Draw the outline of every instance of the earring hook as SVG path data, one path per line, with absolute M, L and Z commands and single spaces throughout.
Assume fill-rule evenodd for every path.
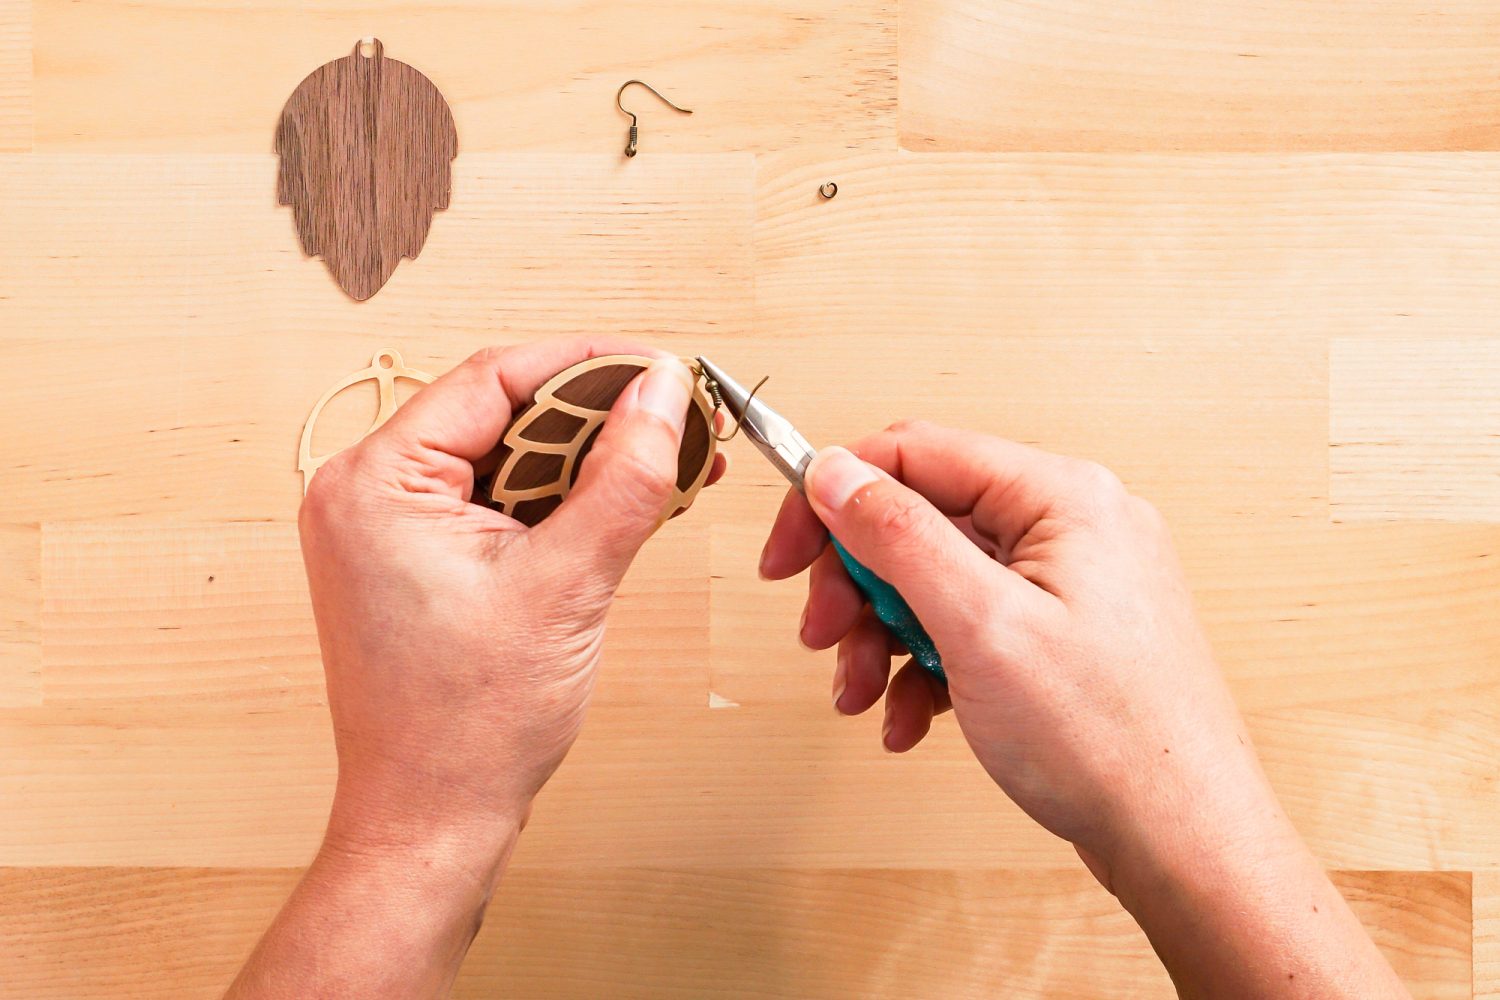
M 617 92 L 616 99 L 617 108 L 630 118 L 628 141 L 625 151 L 626 157 L 634 157 L 637 152 L 638 128 L 636 114 L 623 108 L 621 100 L 624 91 L 632 84 L 642 86 L 671 108 L 681 113 L 692 114 L 691 110 L 677 105 L 648 84 L 638 79 L 631 79 L 622 84 Z
M 711 428 L 710 434 L 719 442 L 727 442 L 735 437 L 742 428 L 749 410 L 749 406 L 760 389 L 770 379 L 768 374 L 758 381 L 746 398 L 743 409 L 739 416 L 734 417 L 734 427 L 728 435 L 721 435 L 716 428 Z M 689 366 L 696 376 L 704 381 L 705 387 L 714 404 L 711 419 L 726 409 L 719 384 L 707 374 L 700 363 L 694 360 Z

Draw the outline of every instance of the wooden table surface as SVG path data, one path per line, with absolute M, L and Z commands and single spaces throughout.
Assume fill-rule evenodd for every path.
M 0 0 L 0 467 L 0 997 L 20 998 L 216 996 L 315 848 L 334 778 L 327 709 L 295 536 L 297 438 L 311 404 L 384 345 L 436 373 L 484 344 L 603 331 L 638 336 L 757 377 L 815 442 L 844 440 L 912 413 L 1104 460 L 1170 517 L 1213 640 L 1284 804 L 1419 998 L 1500 997 L 1500 157 L 1500 6 L 1492 0 L 1155 0 L 622 0 L 415 3 Z M 579 745 L 544 796 L 459 983 L 459 997 L 1169 997 L 1171 988 L 1140 934 L 1062 845 L 1035 828 L 988 783 L 949 721 L 906 758 L 880 752 L 877 718 L 838 719 L 827 703 L 832 657 L 801 651 L 793 638 L 802 585 L 758 582 L 754 557 L 783 485 L 740 441 L 731 477 L 651 543 L 618 602 L 597 700 Z M 290 210 L 276 205 L 272 130 L 283 101 L 305 74 L 372 33 L 445 91 L 460 133 L 451 208 L 437 217 L 425 250 L 368 303 L 352 304 L 297 247 Z M 640 99 L 641 155 L 627 162 L 614 90 L 638 76 L 696 111 L 684 118 Z

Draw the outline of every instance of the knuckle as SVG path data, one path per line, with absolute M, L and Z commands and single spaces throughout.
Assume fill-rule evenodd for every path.
M 876 543 L 888 546 L 905 544 L 908 540 L 920 533 L 924 523 L 923 501 L 914 496 L 902 493 L 887 496 L 880 505 L 874 521 Z
M 927 429 L 932 425 L 927 421 L 917 418 L 901 418 L 886 427 L 887 433 L 898 436 L 910 435 Z
M 671 493 L 675 483 L 675 468 L 650 456 L 656 449 L 623 448 L 616 451 L 612 459 L 617 465 L 616 481 L 623 495 L 620 499 L 627 502 L 660 507 Z
M 358 460 L 351 454 L 355 449 L 347 449 L 329 459 L 315 472 L 310 481 L 299 510 L 299 525 L 304 529 L 322 527 L 340 522 L 340 514 L 348 505 L 351 492 L 348 486 L 353 465 Z
M 390 474 L 407 482 L 446 481 L 456 477 L 455 460 L 441 451 L 426 445 L 418 438 L 409 433 L 398 433 L 389 424 L 376 432 L 391 431 L 379 439 L 383 454 L 390 467 Z
M 1129 499 L 1129 506 L 1131 511 L 1141 522 L 1154 527 L 1161 527 L 1165 525 L 1165 518 L 1155 504 L 1139 496 L 1131 495 Z
M 498 345 L 489 345 L 471 354 L 465 363 L 468 367 L 483 369 L 489 369 L 497 366 L 506 353 L 508 348 Z
M 1124 497 L 1125 491 L 1123 483 L 1113 471 L 1098 462 L 1084 460 L 1079 471 L 1080 483 L 1087 492 L 1102 499 L 1114 500 Z
M 1079 460 L 1073 470 L 1073 489 L 1066 506 L 1077 519 L 1086 523 L 1112 523 L 1127 512 L 1130 495 L 1119 477 L 1111 470 L 1099 463 L 1087 460 Z

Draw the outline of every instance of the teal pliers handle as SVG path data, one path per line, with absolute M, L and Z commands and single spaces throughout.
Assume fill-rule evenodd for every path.
M 853 557 L 836 538 L 832 538 L 832 543 L 850 577 L 869 602 L 876 616 L 898 640 L 904 643 L 917 663 L 940 681 L 946 679 L 939 654 L 932 640 L 908 604 L 895 588 Z

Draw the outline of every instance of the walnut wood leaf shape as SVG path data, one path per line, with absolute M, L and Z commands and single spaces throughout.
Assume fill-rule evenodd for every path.
M 536 525 L 558 507 L 568 495 L 613 403 L 623 389 L 652 362 L 649 358 L 632 355 L 613 355 L 591 359 L 560 372 L 538 390 L 533 403 L 517 416 L 501 440 L 498 467 L 489 486 L 490 505 L 527 525 Z M 667 516 L 675 517 L 690 506 L 708 476 L 717 446 L 712 431 L 713 407 L 701 380 L 695 388 L 678 457 L 678 475 Z
M 384 285 L 402 258 L 416 258 L 424 245 L 434 212 L 448 208 L 451 186 L 451 162 L 457 153 L 456 131 L 450 109 L 438 89 L 422 73 L 399 61 L 385 58 L 379 39 L 359 42 L 349 56 L 328 63 L 311 73 L 295 90 L 282 111 L 274 144 L 279 155 L 278 202 L 292 207 L 301 247 L 308 256 L 321 256 L 337 284 L 355 300 L 365 301 Z
M 304 425 L 299 448 L 299 470 L 303 475 L 304 494 L 308 489 L 314 473 L 337 452 L 316 456 L 312 455 L 312 444 L 317 421 L 326 405 L 343 390 L 365 381 L 375 381 L 378 389 L 378 405 L 376 414 L 369 427 L 360 436 L 361 440 L 385 423 L 398 407 L 395 384 L 398 377 L 425 384 L 435 381 L 435 376 L 406 366 L 399 352 L 390 348 L 383 348 L 375 354 L 369 367 L 359 370 L 336 383 L 325 392 L 312 409 Z

